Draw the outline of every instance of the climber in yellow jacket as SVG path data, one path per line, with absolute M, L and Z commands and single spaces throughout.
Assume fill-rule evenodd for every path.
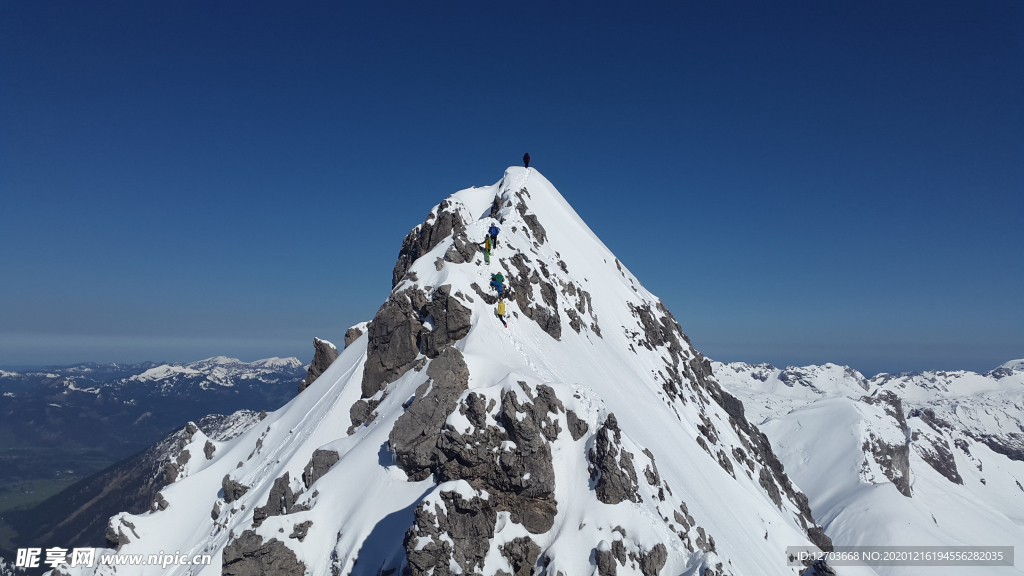
M 505 303 L 503 299 L 500 299 L 498 303 L 497 310 L 497 316 L 502 323 L 507 329 L 507 324 L 504 318 L 505 312 L 506 312 L 505 307 Z

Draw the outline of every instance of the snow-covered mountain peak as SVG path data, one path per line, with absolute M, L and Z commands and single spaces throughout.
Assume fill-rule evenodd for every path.
M 393 273 L 393 289 L 365 329 L 352 331 L 341 354 L 291 402 L 236 439 L 220 443 L 195 433 L 175 461 L 181 474 L 160 493 L 163 504 L 150 514 L 113 517 L 110 530 L 123 552 L 146 554 L 164 549 L 211 553 L 217 558 L 211 567 L 172 567 L 163 574 L 397 574 L 547 574 L 793 574 L 785 564 L 785 547 L 797 544 L 830 546 L 798 487 L 792 483 L 765 436 L 746 417 L 743 404 L 721 388 L 711 373 L 711 363 L 695 350 L 670 312 L 632 276 L 539 172 L 511 167 L 495 185 L 461 190 L 442 201 L 404 239 Z M 489 259 L 480 247 L 491 224 L 501 228 Z M 497 315 L 499 296 L 490 279 L 500 271 L 506 324 Z

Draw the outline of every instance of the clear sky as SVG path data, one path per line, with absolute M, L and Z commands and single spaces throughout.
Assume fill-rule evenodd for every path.
M 931 369 L 988 369 L 1024 354 L 1024 7 L 1021 1 L 929 2 L 674 2 L 659 4 L 487 2 L 346 3 L 246 2 L 2 2 L 0 13 L 0 366 L 151 360 L 186 361 L 214 355 L 311 357 L 313 335 L 340 342 L 348 325 L 370 318 L 386 296 L 402 237 L 441 199 L 460 188 L 493 183 L 526 152 L 610 248 L 673 312 L 698 349 L 714 359 L 786 364 L 845 363 L 868 373 Z

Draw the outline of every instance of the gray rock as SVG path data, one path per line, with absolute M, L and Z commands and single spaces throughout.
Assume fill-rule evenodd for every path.
M 151 511 L 161 511 L 166 510 L 170 505 L 161 492 L 158 492 L 155 497 L 153 502 L 151 505 Z
M 668 557 L 667 550 L 664 544 L 659 543 L 646 553 L 641 553 L 638 560 L 642 573 L 646 576 L 657 576 L 666 563 Z
M 946 439 L 941 436 L 929 434 L 921 434 L 915 433 L 913 446 L 916 452 L 934 469 L 953 483 L 963 485 L 963 479 L 959 474 L 953 454 Z
M 347 431 L 348 436 L 353 434 L 359 427 L 372 421 L 377 415 L 375 411 L 378 406 L 387 396 L 387 390 L 382 395 L 380 399 L 361 399 L 356 401 L 350 408 L 350 416 L 351 424 Z
M 304 380 L 300 382 L 298 389 L 298 393 L 302 392 L 318 378 L 333 362 L 339 356 L 339 352 L 333 344 L 315 337 L 314 340 L 314 347 L 315 351 L 314 356 L 307 370 L 307 374 Z M 348 340 L 348 335 L 346 332 L 346 343 Z
M 345 348 L 347 348 L 356 340 L 364 334 L 364 331 L 358 326 L 352 326 L 346 330 L 344 340 L 345 344 Z
M 900 493 L 907 497 L 911 497 L 909 458 L 909 446 L 905 441 L 897 444 L 885 442 L 869 432 L 869 439 L 863 443 L 862 448 L 866 454 L 870 454 L 887 478 L 896 486 Z M 868 404 L 880 406 L 889 417 L 893 418 L 900 429 L 906 435 L 907 425 L 903 414 L 901 401 L 898 395 L 886 389 L 874 396 L 864 396 L 860 400 Z
M 293 530 L 289 537 L 290 538 L 296 539 L 302 542 L 307 535 L 309 528 L 314 524 L 310 519 L 293 525 Z
M 597 564 L 599 576 L 616 576 L 617 570 L 617 566 L 615 557 L 612 551 L 601 551 L 603 550 L 594 549 L 595 559 Z
M 583 437 L 587 433 L 589 426 L 585 420 L 581 419 L 571 410 L 567 410 L 566 413 L 568 427 L 573 440 L 576 441 Z
M 541 551 L 540 547 L 528 537 L 518 537 L 502 545 L 499 549 L 503 557 L 507 560 L 514 570 L 513 576 L 531 576 L 532 569 L 536 563 Z
M 490 305 L 494 305 L 499 301 L 496 295 L 484 292 L 477 283 L 472 283 L 470 286 L 477 294 L 485 302 Z
M 457 348 L 449 346 L 431 361 L 427 369 L 428 382 L 420 386 L 412 404 L 397 420 L 389 436 L 390 445 L 396 456 L 396 463 L 402 467 L 412 480 L 418 481 L 429 477 L 437 463 L 438 455 L 436 449 L 437 439 L 443 424 L 449 415 L 455 410 L 459 396 L 468 387 L 469 371 L 461 353 Z
M 527 206 L 520 196 L 520 201 L 516 206 L 517 211 L 519 212 L 524 222 L 538 242 L 542 245 L 546 240 L 546 232 L 535 214 L 527 213 Z
M 767 467 L 762 467 L 759 476 L 759 483 L 765 490 L 777 507 L 782 507 L 782 497 L 771 473 Z
M 638 492 L 639 487 L 631 453 L 621 448 L 621 434 L 613 413 L 609 413 L 603 425 L 597 430 L 595 446 L 588 454 L 590 462 L 591 481 L 596 481 L 595 492 L 600 501 L 607 504 L 616 504 L 625 500 L 640 502 L 641 498 Z
M 433 319 L 433 328 L 429 331 L 422 331 L 420 335 L 424 354 L 431 358 L 436 357 L 447 344 L 455 342 L 465 337 L 471 328 L 471 311 L 459 302 L 458 298 L 451 295 L 451 285 L 442 285 L 435 290 L 431 296 L 431 300 L 425 306 L 426 311 Z
M 296 499 L 299 494 L 295 494 L 290 487 L 289 473 L 285 472 L 283 476 L 276 478 L 265 505 L 254 509 L 253 527 L 259 527 L 265 519 L 271 516 L 276 516 L 288 514 L 307 509 L 307 507 L 296 503 Z
M 131 542 L 124 530 L 126 527 L 137 540 L 139 537 L 135 530 L 134 524 L 121 517 L 116 525 L 113 518 L 109 518 L 105 532 L 105 536 L 108 548 L 113 548 L 120 550 L 123 545 Z
M 431 512 L 428 502 L 422 502 L 416 509 L 413 526 L 407 531 L 404 541 L 410 574 L 416 576 L 451 574 L 450 564 L 453 560 L 462 570 L 463 574 L 474 574 L 482 571 L 484 560 L 494 534 L 496 512 L 487 501 L 477 497 L 466 500 L 456 492 L 443 492 L 440 495 L 445 507 L 435 505 Z M 420 538 L 427 538 L 429 542 L 417 550 L 417 543 Z M 443 540 L 439 537 L 443 534 L 448 538 Z
M 416 259 L 430 251 L 456 230 L 465 228 L 461 218 L 454 210 L 449 200 L 444 200 L 438 208 L 438 214 L 431 213 L 428 217 L 427 221 L 410 231 L 404 240 L 393 273 L 392 287 L 396 287 Z
M 365 362 L 362 383 L 362 397 L 369 398 L 409 370 L 419 354 L 418 341 L 419 334 L 423 329 L 418 310 L 426 305 L 426 297 L 421 290 L 412 288 L 394 294 L 380 307 L 368 329 L 367 357 Z
M 334 465 L 339 461 L 340 457 L 336 451 L 319 449 L 314 451 L 309 462 L 305 467 L 303 472 L 302 479 L 307 490 Z
M 264 543 L 263 538 L 251 530 L 247 530 L 225 547 L 222 554 L 222 576 L 304 576 L 306 567 L 284 543 L 276 539 Z
M 222 481 L 222 486 L 225 501 L 229 503 L 238 499 L 247 492 L 249 488 L 236 481 L 231 479 L 229 475 L 225 475 Z
M 212 460 L 216 450 L 215 445 L 211 441 L 207 440 L 204 446 L 204 453 L 207 460 Z

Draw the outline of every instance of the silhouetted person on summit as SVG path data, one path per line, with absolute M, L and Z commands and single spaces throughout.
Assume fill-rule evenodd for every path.
M 529 153 L 525 153 L 523 159 L 524 165 L 527 169 L 529 167 L 530 157 Z

